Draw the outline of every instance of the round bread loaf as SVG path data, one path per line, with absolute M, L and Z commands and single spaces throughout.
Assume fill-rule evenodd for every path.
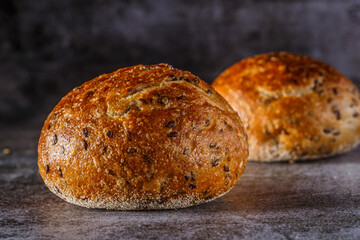
M 120 69 L 112 73 L 102 75 L 74 89 L 61 100 L 49 115 L 42 129 L 38 147 L 38 164 L 40 173 L 47 187 L 54 193 L 68 202 L 91 208 L 102 208 L 124 210 L 147 209 L 166 209 L 187 207 L 212 200 L 228 192 L 238 180 L 246 166 L 248 151 L 247 138 L 239 116 L 221 96 L 210 86 L 189 72 L 176 69 L 166 64 L 145 66 L 141 65 Z
M 332 67 L 320 61 L 303 56 L 294 55 L 289 53 L 282 52 L 261 55 L 245 59 L 235 64 L 220 74 L 212 85 L 238 112 L 243 122 L 249 138 L 249 160 L 260 161 L 275 161 L 307 159 L 324 157 L 344 152 L 356 147 L 360 141 L 360 117 L 359 92 L 356 86 L 348 79 Z

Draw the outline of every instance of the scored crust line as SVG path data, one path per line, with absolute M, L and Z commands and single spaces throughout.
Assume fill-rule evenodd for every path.
M 178 79 L 180 80 L 168 80 L 161 82 L 157 84 L 153 84 L 145 86 L 140 86 L 124 96 L 123 96 L 118 100 L 124 100 L 129 98 L 133 96 L 148 92 L 148 91 L 163 87 L 164 85 L 168 85 L 172 82 L 183 82 L 191 87 L 196 89 L 197 91 L 201 93 L 201 95 L 206 97 L 207 101 L 211 106 L 215 107 L 224 112 L 227 109 L 225 109 L 215 102 L 206 94 L 205 90 L 194 84 L 182 79 Z M 117 114 L 116 116 L 121 117 L 125 117 L 128 113 L 129 112 L 125 112 L 121 114 Z M 113 118 L 114 118 L 114 116 L 110 116 L 107 112 L 107 115 Z

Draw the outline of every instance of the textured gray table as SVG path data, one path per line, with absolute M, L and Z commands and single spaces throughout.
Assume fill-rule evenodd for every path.
M 164 239 L 203 239 L 207 238 L 222 239 L 235 239 L 239 238 L 252 239 L 360 239 L 360 148 L 343 155 L 327 159 L 292 164 L 284 163 L 269 164 L 249 163 L 245 173 L 232 191 L 223 197 L 210 203 L 186 209 L 162 211 L 129 211 L 125 212 L 87 209 L 68 204 L 47 190 L 37 171 L 36 146 L 40 127 L 0 128 L 0 152 L 7 146 L 11 149 L 11 154 L 0 153 L 0 238 L 61 239 L 116 239 L 120 238 L 129 239 L 155 238 Z

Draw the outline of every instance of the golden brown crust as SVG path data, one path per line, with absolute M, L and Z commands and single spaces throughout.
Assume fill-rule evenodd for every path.
M 360 141 L 360 95 L 356 86 L 348 79 L 332 67 L 317 60 L 302 56 L 281 52 L 260 55 L 245 59 L 233 65 L 218 76 L 212 85 L 238 112 L 243 121 L 249 137 L 249 160 L 264 161 L 273 161 L 305 159 L 324 157 L 344 152 L 356 147 Z
M 50 190 L 67 201 L 86 207 L 129 210 L 134 209 L 158 209 L 187 207 L 214 199 L 231 189 L 244 171 L 248 154 L 246 135 L 238 115 L 221 96 L 208 85 L 187 71 L 182 71 L 165 64 L 145 66 L 141 65 L 120 69 L 112 73 L 102 75 L 73 90 L 62 99 L 49 115 L 43 127 L 38 146 L 38 163 L 41 176 Z

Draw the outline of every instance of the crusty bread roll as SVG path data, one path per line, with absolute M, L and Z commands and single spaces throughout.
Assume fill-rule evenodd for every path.
M 332 67 L 319 61 L 303 56 L 299 56 L 284 52 L 261 55 L 245 59 L 233 65 L 218 76 L 212 85 L 238 112 L 243 122 L 249 138 L 249 160 L 260 161 L 275 161 L 307 159 L 324 157 L 344 152 L 356 147 L 360 141 L 360 117 L 359 92 L 356 86 L 348 79 Z
M 45 183 L 52 192 L 71 203 L 90 208 L 102 208 L 123 210 L 183 208 L 212 200 L 228 192 L 238 180 L 245 168 L 248 154 L 247 138 L 239 116 L 221 96 L 210 86 L 189 72 L 176 69 L 164 64 L 146 66 L 141 65 L 120 69 L 112 73 L 102 75 L 74 89 L 61 100 L 49 115 L 42 129 L 38 147 L 38 164 L 40 173 Z

